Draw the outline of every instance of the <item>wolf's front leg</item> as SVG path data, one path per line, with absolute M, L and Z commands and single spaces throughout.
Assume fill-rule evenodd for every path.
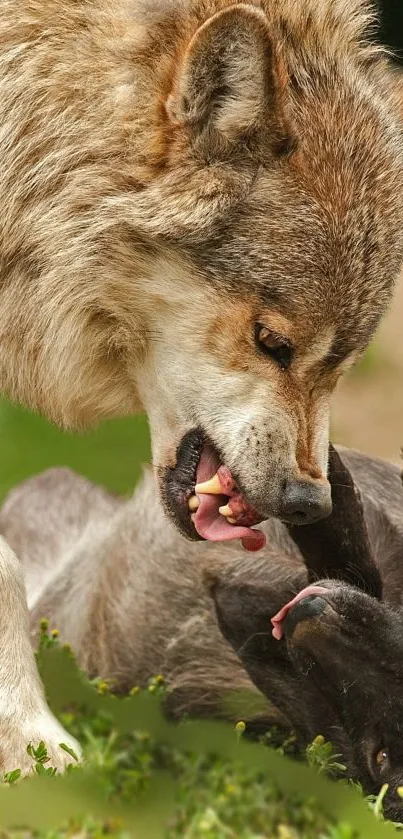
M 46 744 L 50 760 L 48 765 L 55 766 L 60 771 L 73 760 L 60 746 L 60 742 L 69 745 L 78 755 L 80 751 L 77 743 L 61 726 L 48 708 L 36 664 L 30 641 L 28 612 L 22 570 L 19 561 L 5 540 L 0 536 L 0 743 L 0 770 L 4 772 L 19 768 L 24 776 L 33 769 L 33 762 L 27 753 L 27 746 L 30 742 L 36 747 L 42 739 Z

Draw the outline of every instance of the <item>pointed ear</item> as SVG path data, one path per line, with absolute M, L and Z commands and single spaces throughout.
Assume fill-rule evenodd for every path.
M 278 719 L 277 723 L 284 725 L 286 718 L 295 724 L 301 717 L 301 697 L 310 692 L 310 685 L 306 684 L 301 687 L 298 683 L 298 677 L 294 670 L 290 661 L 286 644 L 275 641 L 272 635 L 271 619 L 277 608 L 278 603 L 287 601 L 288 592 L 283 590 L 283 595 L 277 593 L 271 586 L 253 585 L 246 582 L 236 582 L 220 581 L 215 574 L 205 581 L 208 586 L 214 602 L 218 622 L 221 632 L 237 654 L 254 685 L 263 693 L 281 714 L 282 720 Z
M 286 98 L 287 76 L 286 69 L 272 36 L 267 19 L 262 10 L 247 4 L 239 4 L 225 9 L 214 15 L 198 29 L 190 42 L 178 68 L 172 92 L 166 103 L 166 110 L 172 123 L 187 132 L 189 141 L 196 152 L 204 157 L 206 161 L 225 159 L 235 152 L 267 158 L 267 154 L 288 154 L 294 149 L 295 141 L 286 113 Z

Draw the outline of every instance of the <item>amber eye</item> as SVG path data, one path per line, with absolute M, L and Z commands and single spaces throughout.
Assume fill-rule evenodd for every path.
M 385 765 L 389 758 L 388 753 L 386 749 L 382 748 L 377 753 L 375 759 L 375 761 L 378 767 L 382 767 Z
M 293 351 L 290 341 L 262 324 L 256 322 L 255 329 L 255 341 L 259 351 L 263 353 L 276 363 L 283 370 L 287 370 L 291 364 Z

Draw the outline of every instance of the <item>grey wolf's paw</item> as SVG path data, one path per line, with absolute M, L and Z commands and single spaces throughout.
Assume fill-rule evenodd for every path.
M 2 773 L 8 773 L 18 769 L 21 773 L 21 777 L 26 777 L 34 771 L 36 762 L 42 763 L 45 769 L 49 767 L 54 767 L 58 773 L 63 773 L 69 764 L 76 764 L 81 758 L 81 749 L 76 740 L 69 734 L 65 730 L 51 713 L 47 711 L 30 720 L 19 721 L 16 725 L 14 720 L 6 723 L 0 723 L 0 769 Z M 44 742 L 47 755 L 39 745 Z M 69 750 L 74 752 L 77 758 L 70 754 Z M 60 744 L 65 745 L 67 749 L 61 748 Z

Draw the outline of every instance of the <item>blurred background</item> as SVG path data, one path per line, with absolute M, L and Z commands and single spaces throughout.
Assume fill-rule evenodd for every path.
M 104 424 L 95 432 L 82 436 L 63 433 L 40 418 L 0 399 L 0 498 L 17 482 L 52 465 L 68 465 L 95 481 L 103 483 L 115 492 L 126 493 L 132 489 L 140 473 L 141 465 L 149 460 L 149 443 L 146 422 L 140 417 Z M 373 343 L 360 365 L 340 384 L 334 399 L 332 422 L 332 440 L 398 462 L 403 441 L 403 273 L 393 303 Z M 398 62 L 403 63 L 403 0 L 385 0 L 380 4 L 382 41 L 392 48 Z
M 396 289 L 394 301 L 373 342 L 362 361 L 339 385 L 334 398 L 332 416 L 332 440 L 368 453 L 399 462 L 401 449 L 403 445 L 403 274 Z
M 332 421 L 332 436 L 335 441 L 400 463 L 400 454 L 403 443 L 403 271 L 393 303 L 362 363 L 341 382 L 334 398 Z M 381 23 L 380 40 L 393 51 L 397 67 L 401 68 L 403 81 L 403 0 L 382 0 L 378 3 Z

